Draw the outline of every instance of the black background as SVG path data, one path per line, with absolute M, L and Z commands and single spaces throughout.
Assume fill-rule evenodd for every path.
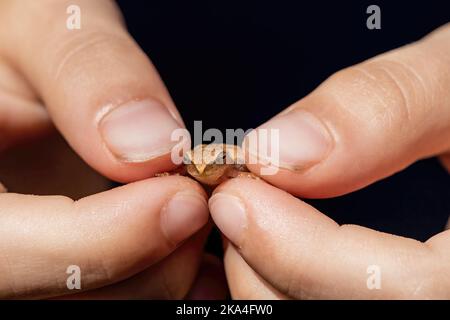
M 192 130 L 193 120 L 203 120 L 203 128 L 254 128 L 311 91 L 335 71 L 362 61 L 375 55 L 419 39 L 437 27 L 450 21 L 449 1 L 294 1 L 290 2 L 274 1 L 136 1 L 124 0 L 119 2 L 131 33 L 156 66 L 168 88 L 187 125 Z M 338 198 L 308 201 L 338 222 L 359 224 L 382 231 L 424 240 L 442 230 L 450 213 L 450 177 L 435 158 L 416 163 L 404 171 L 364 189 Z M 375 3 L 381 7 L 382 30 L 367 30 L 366 25 L 366 7 Z

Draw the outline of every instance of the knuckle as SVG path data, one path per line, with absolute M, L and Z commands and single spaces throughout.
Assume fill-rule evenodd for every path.
M 424 275 L 422 279 L 417 281 L 412 285 L 410 289 L 405 291 L 401 297 L 405 299 L 433 300 L 442 299 L 450 299 L 449 292 L 450 283 L 443 283 L 441 274 L 445 274 L 446 271 L 441 271 L 440 275 L 430 274 Z
M 68 37 L 63 37 L 61 41 L 55 44 L 54 54 L 54 61 L 57 61 L 51 71 L 51 78 L 58 82 L 63 75 L 69 77 L 76 75 L 89 66 L 98 66 L 98 64 L 106 64 L 111 58 L 105 58 L 105 52 L 122 52 L 128 49 L 131 43 L 129 39 L 121 34 L 115 34 L 99 30 L 82 32 Z
M 376 63 L 372 65 L 369 64 L 366 68 L 367 75 L 373 77 L 373 83 L 380 91 L 379 98 L 384 101 L 384 105 L 386 108 L 386 113 L 391 115 L 392 120 L 397 124 L 398 119 L 405 120 L 410 120 L 411 118 L 413 94 L 411 83 L 408 79 L 402 75 L 404 67 L 400 63 L 385 61 L 384 62 Z
M 402 269 L 403 277 L 402 275 L 403 281 L 399 282 L 401 285 L 397 287 L 397 293 L 396 297 L 400 299 L 450 299 L 450 280 L 447 276 L 450 264 L 450 260 L 445 255 L 439 254 L 439 251 L 430 249 L 431 250 L 424 250 L 421 255 L 410 256 L 409 263 L 403 263 L 404 268 Z
M 407 128 L 411 125 L 416 125 L 426 111 L 427 107 L 431 107 L 432 102 L 428 93 L 426 81 L 422 75 L 406 62 L 394 59 L 380 58 L 342 70 L 330 77 L 325 86 L 330 97 L 337 102 L 338 107 L 361 120 L 369 127 L 379 128 L 380 124 L 384 129 L 397 128 Z

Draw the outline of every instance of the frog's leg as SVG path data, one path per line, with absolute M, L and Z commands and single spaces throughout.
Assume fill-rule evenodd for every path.
M 241 177 L 250 178 L 256 180 L 260 180 L 261 178 L 253 173 L 251 172 L 247 172 L 239 171 L 236 177 Z
M 157 173 L 153 176 L 157 177 L 176 176 L 184 175 L 183 176 L 187 174 L 185 165 L 182 165 L 169 172 L 165 172 Z
M 260 178 L 260 177 L 249 171 L 245 165 L 238 165 L 230 171 L 229 177 L 232 178 L 240 177 L 251 178 L 257 180 L 261 179 Z

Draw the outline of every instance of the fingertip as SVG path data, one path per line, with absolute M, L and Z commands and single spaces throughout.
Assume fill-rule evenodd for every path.
M 304 171 L 320 162 L 324 160 L 331 151 L 334 143 L 334 138 L 325 125 L 315 114 L 304 109 L 297 107 L 295 108 L 289 108 L 256 129 L 249 134 L 244 142 L 245 147 L 247 153 L 252 155 L 251 157 L 274 166 L 287 169 L 293 171 Z
M 119 161 L 127 163 L 145 162 L 152 159 L 159 157 L 164 154 L 170 153 L 176 142 L 171 139 L 172 134 L 175 130 L 183 128 L 171 114 L 168 109 L 156 100 L 145 99 L 138 101 L 131 101 L 114 108 L 105 114 L 99 121 L 99 130 L 103 141 L 109 150 Z

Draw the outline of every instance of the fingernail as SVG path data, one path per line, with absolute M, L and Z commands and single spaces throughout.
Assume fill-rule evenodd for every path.
M 243 232 L 247 225 L 247 219 L 245 207 L 241 200 L 235 196 L 223 193 L 217 193 L 210 198 L 209 203 L 209 207 L 211 211 L 211 215 L 216 225 L 227 238 L 236 245 L 240 246 L 242 240 Z
M 322 161 L 327 156 L 331 149 L 332 145 L 332 139 L 328 131 L 321 122 L 312 114 L 306 111 L 300 110 L 294 110 L 276 117 L 264 124 L 257 129 L 255 136 L 258 140 L 259 130 L 267 130 L 268 142 L 266 146 L 258 145 L 258 150 L 252 150 L 251 146 L 248 148 L 250 153 L 258 156 L 259 159 L 272 163 L 279 167 L 291 170 L 303 170 L 312 166 Z M 279 140 L 275 143 L 270 140 L 271 128 L 279 131 Z M 278 152 L 274 152 L 274 148 L 278 148 Z
M 107 113 L 99 122 L 99 128 L 104 141 L 109 150 L 118 158 L 123 161 L 136 162 L 142 162 L 168 153 L 175 144 L 171 139 L 172 132 L 180 126 L 170 113 L 167 108 L 155 100 L 146 99 L 148 100 L 132 101 L 119 106 Z
M 166 236 L 173 244 L 177 244 L 186 239 L 202 228 L 207 222 L 209 218 L 209 212 L 206 200 L 197 193 L 184 191 L 175 194 L 163 208 L 161 216 L 161 227 Z

